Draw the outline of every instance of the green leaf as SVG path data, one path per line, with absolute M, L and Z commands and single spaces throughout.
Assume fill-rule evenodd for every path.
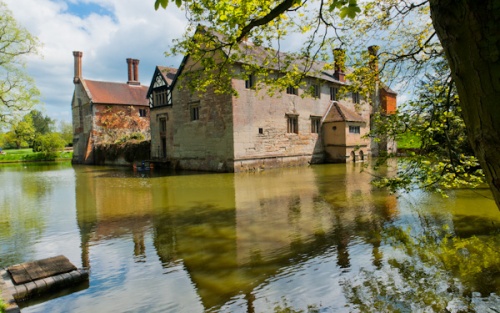
M 178 8 L 179 7 L 182 5 L 182 0 L 176 0 L 176 4 Z
M 155 5 L 155 10 L 158 10 L 159 6 L 161 5 L 163 9 L 167 9 L 166 8 L 168 5 L 169 0 L 156 0 Z

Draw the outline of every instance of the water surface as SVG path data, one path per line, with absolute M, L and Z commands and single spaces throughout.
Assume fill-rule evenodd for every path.
M 188 173 L 137 173 L 125 168 L 75 166 L 65 163 L 47 165 L 0 165 L 0 267 L 62 254 L 66 256 L 78 267 L 89 267 L 91 272 L 89 283 L 51 296 L 26 303 L 21 312 L 268 312 L 290 309 L 297 311 L 341 312 L 366 311 L 360 303 L 377 312 L 377 305 L 396 306 L 404 312 L 432 306 L 432 302 L 445 301 L 452 310 L 468 304 L 470 310 L 492 307 L 500 303 L 500 260 L 471 275 L 472 279 L 464 279 L 450 269 L 443 269 L 420 258 L 418 242 L 411 244 L 404 240 L 405 234 L 417 241 L 423 236 L 439 242 L 447 236 L 466 240 L 474 235 L 490 245 L 499 243 L 500 215 L 488 190 L 458 190 L 450 193 L 448 199 L 418 191 L 398 196 L 372 187 L 370 174 L 360 171 L 360 164 L 326 165 L 275 170 L 256 173 L 222 174 Z M 428 291 L 439 300 L 426 300 Z M 394 294 L 384 299 L 381 289 Z M 487 271 L 489 279 L 486 283 L 481 273 Z M 415 279 L 423 281 L 413 288 Z

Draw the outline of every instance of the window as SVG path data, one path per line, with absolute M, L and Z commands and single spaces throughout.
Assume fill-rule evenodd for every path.
M 311 116 L 311 133 L 320 133 L 321 128 L 321 117 L 319 117 Z
M 263 129 L 264 128 L 258 128 L 259 135 L 260 134 L 264 134 Z
M 360 134 L 360 126 L 349 126 L 349 133 Z
M 160 135 L 165 135 L 166 131 L 166 118 L 160 118 L 159 122 L 160 126 Z
M 254 89 L 255 87 L 255 77 L 252 73 L 251 75 L 249 75 L 247 79 L 245 81 L 245 88 L 248 89 Z
M 314 97 L 319 99 L 321 95 L 321 91 L 320 86 L 319 84 L 314 84 L 313 86 L 312 84 L 312 89 L 313 95 Z
M 146 109 L 139 109 L 139 116 L 141 117 L 145 117 L 147 116 L 147 112 Z
M 191 121 L 199 120 L 199 106 L 192 106 L 190 110 L 191 112 Z
M 287 115 L 287 132 L 290 133 L 294 133 L 298 134 L 298 115 Z
M 154 90 L 153 93 L 153 104 L 154 106 L 158 106 L 171 105 L 172 103 L 171 94 L 168 89 L 162 89 L 158 90 Z
M 352 92 L 352 99 L 353 103 L 358 104 L 360 103 L 360 96 L 359 92 Z
M 294 95 L 298 95 L 298 89 L 292 86 L 288 86 L 290 87 L 287 87 L 286 92 L 288 94 Z
M 330 87 L 330 99 L 331 101 L 335 101 L 339 99 L 337 99 L 338 88 L 334 87 Z

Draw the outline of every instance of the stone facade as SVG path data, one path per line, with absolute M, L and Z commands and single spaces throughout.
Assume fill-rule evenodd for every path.
M 316 96 L 305 95 L 306 90 L 299 88 L 292 92 L 287 90 L 271 96 L 265 85 L 255 89 L 245 79 L 232 78 L 232 86 L 238 96 L 216 94 L 210 88 L 201 95 L 191 91 L 184 81 L 183 70 L 199 70 L 186 56 L 179 70 L 157 68 L 148 93 L 151 109 L 151 155 L 154 160 L 166 163 L 175 168 L 221 172 L 257 171 L 262 169 L 328 162 L 347 162 L 364 160 L 372 154 L 372 141 L 363 136 L 369 134 L 371 114 L 375 112 L 372 104 L 358 94 L 349 93 L 341 99 L 337 99 L 337 90 L 347 84 L 343 70 L 338 65 L 332 73 L 323 72 L 305 78 L 306 89 L 315 85 Z M 396 105 L 396 94 L 388 89 L 377 102 L 377 106 L 394 112 Z M 229 67 L 228 72 L 239 74 L 244 70 L 242 64 L 225 64 Z M 168 92 L 169 103 L 165 104 L 159 95 Z M 164 73 L 174 73 L 169 78 Z M 259 79 L 252 78 L 253 83 Z

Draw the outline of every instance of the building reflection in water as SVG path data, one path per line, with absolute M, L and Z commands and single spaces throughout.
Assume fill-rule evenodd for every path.
M 131 176 L 125 172 L 93 167 L 79 167 L 77 171 L 76 194 L 77 218 L 81 234 L 82 262 L 84 266 L 92 267 L 92 247 L 114 239 L 132 240 L 131 258 L 136 262 L 149 263 L 146 239 L 151 236 L 155 252 L 165 270 L 181 265 L 204 309 L 217 308 L 240 295 L 245 299 L 248 313 L 253 311 L 254 289 L 286 267 L 321 255 L 335 247 L 338 269 L 349 271 L 352 262 L 349 251 L 352 240 L 362 241 L 372 247 L 372 263 L 379 268 L 382 257 L 380 231 L 385 222 L 391 221 L 397 213 L 395 198 L 381 192 L 372 191 L 369 174 L 359 173 L 359 166 L 353 164 L 345 166 L 320 166 L 275 170 L 262 173 L 174 175 L 145 178 Z

